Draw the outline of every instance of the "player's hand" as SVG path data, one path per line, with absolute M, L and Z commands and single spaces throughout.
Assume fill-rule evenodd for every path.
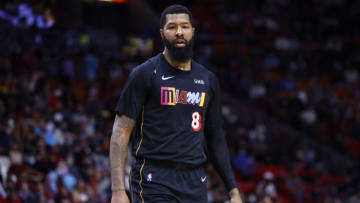
M 230 196 L 230 203 L 244 203 L 241 198 L 241 195 L 238 189 L 236 188 L 235 188 L 231 190 L 229 194 Z
M 125 191 L 120 191 L 118 192 L 113 192 L 112 196 L 111 203 L 130 203 L 129 199 Z

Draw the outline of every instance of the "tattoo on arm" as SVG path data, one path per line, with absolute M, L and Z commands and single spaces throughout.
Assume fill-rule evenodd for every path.
M 130 135 L 133 128 L 135 124 L 135 120 L 123 115 L 120 118 L 117 114 L 114 122 L 112 134 L 110 142 L 110 168 L 111 172 L 112 190 L 114 192 L 122 191 L 125 190 L 124 178 L 125 176 L 125 165 L 128 152 L 128 144 Z

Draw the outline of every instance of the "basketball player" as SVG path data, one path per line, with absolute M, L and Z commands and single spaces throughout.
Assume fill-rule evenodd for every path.
M 220 101 L 221 97 L 219 85 L 216 76 L 201 65 L 192 60 L 195 30 L 191 13 L 186 7 L 179 5 L 173 5 L 163 11 L 160 21 L 160 33 L 165 46 L 164 51 L 135 68 L 129 76 L 116 107 L 116 115 L 111 139 L 110 154 L 112 189 L 112 203 L 128 203 L 129 199 L 126 194 L 124 180 L 124 170 L 130 137 L 132 153 L 136 158 L 136 162 L 132 167 L 130 178 L 131 199 L 133 203 L 207 203 L 207 177 L 204 170 L 204 165 L 207 160 L 204 148 L 205 143 L 208 150 L 209 159 L 223 180 L 228 191 L 231 203 L 238 203 L 242 202 L 231 168 L 227 146 L 224 135 Z

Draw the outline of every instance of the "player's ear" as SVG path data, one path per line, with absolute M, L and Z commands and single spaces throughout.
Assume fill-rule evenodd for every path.
M 160 29 L 160 34 L 162 38 L 163 36 L 163 29 Z

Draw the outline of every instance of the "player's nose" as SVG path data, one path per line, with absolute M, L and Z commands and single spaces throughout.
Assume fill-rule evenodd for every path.
M 183 36 L 184 35 L 183 30 L 181 27 L 182 26 L 178 26 L 177 30 L 176 31 L 176 35 L 179 36 Z

